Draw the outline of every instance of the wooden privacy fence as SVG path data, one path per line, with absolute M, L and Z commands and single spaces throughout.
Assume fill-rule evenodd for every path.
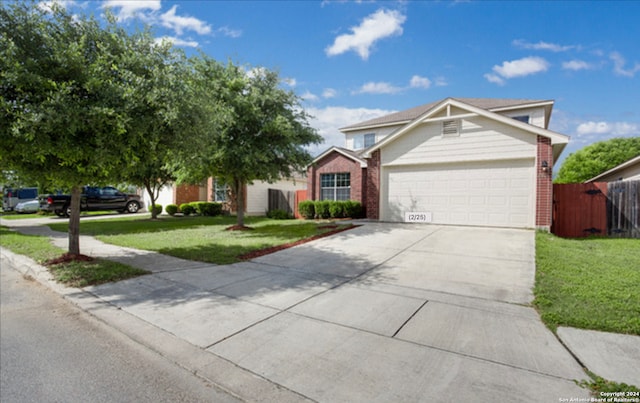
M 558 236 L 567 237 L 582 237 L 593 235 L 640 238 L 640 181 L 619 181 L 609 183 L 601 182 L 578 184 L 554 184 L 553 189 L 553 221 L 551 231 Z
M 295 191 L 289 191 L 277 189 L 268 189 L 268 211 L 277 210 L 283 210 L 292 215 L 294 214 L 295 206 Z

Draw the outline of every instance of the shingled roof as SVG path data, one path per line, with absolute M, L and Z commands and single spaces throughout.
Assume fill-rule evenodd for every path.
M 380 126 L 398 124 L 409 122 L 424 114 L 435 106 L 443 102 L 444 100 L 429 103 L 362 122 L 351 125 L 340 129 L 342 131 L 349 131 L 372 126 Z M 547 103 L 553 101 L 547 100 L 511 99 L 481 98 L 450 98 L 464 103 L 490 111 L 505 109 L 532 104 Z

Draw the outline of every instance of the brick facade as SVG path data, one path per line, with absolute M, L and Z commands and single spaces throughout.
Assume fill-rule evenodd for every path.
M 537 136 L 536 180 L 536 227 L 541 229 L 550 230 L 552 219 L 553 197 L 552 172 L 553 160 L 553 153 L 550 139 L 542 136 Z M 547 163 L 547 168 L 542 167 L 545 160 Z
M 308 168 L 307 176 L 308 180 L 307 187 L 307 196 L 309 200 L 320 200 L 320 175 L 332 173 L 350 173 L 350 200 L 359 201 L 364 207 L 366 204 L 367 168 L 363 168 L 360 163 L 338 152 L 332 152 L 324 158 Z
M 372 219 L 379 219 L 380 199 L 380 150 L 375 150 L 368 160 L 368 166 L 367 170 L 368 172 L 366 180 L 367 180 L 366 208 L 366 217 Z
M 198 201 L 200 194 L 200 185 L 178 185 L 175 190 L 174 197 L 174 203 L 179 206 L 183 203 L 188 203 L 194 201 Z

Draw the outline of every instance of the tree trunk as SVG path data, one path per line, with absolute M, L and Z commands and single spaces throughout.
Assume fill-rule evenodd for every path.
M 234 179 L 234 185 L 236 188 L 237 220 L 237 225 L 240 227 L 244 227 L 244 212 L 245 206 L 243 190 L 244 184 L 242 180 L 238 179 Z
M 79 241 L 80 231 L 80 205 L 81 201 L 82 187 L 77 185 L 72 187 L 70 205 L 70 212 L 68 228 L 68 246 L 68 254 L 80 255 L 80 245 Z
M 159 194 L 159 190 L 158 188 L 158 192 L 155 192 L 150 183 L 146 183 L 145 186 L 148 193 L 150 197 L 151 205 L 150 212 L 151 210 L 151 219 L 157 219 L 157 213 L 155 207 L 155 203 Z

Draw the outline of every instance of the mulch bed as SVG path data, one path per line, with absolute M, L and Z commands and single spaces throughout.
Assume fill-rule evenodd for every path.
M 95 259 L 91 257 L 86 255 L 80 254 L 76 254 L 66 253 L 61 256 L 57 258 L 51 259 L 43 263 L 46 266 L 51 266 L 59 264 L 64 264 L 72 262 L 80 261 L 89 262 Z
M 359 225 L 353 225 L 347 226 L 340 228 L 336 225 L 324 225 L 324 226 L 317 227 L 323 229 L 329 228 L 333 228 L 333 230 L 322 234 L 316 235 L 312 237 L 289 243 L 272 247 L 267 248 L 254 251 L 238 256 L 239 260 L 248 260 L 252 259 L 269 254 L 282 250 L 306 243 L 318 239 L 336 234 L 354 228 L 359 227 Z

